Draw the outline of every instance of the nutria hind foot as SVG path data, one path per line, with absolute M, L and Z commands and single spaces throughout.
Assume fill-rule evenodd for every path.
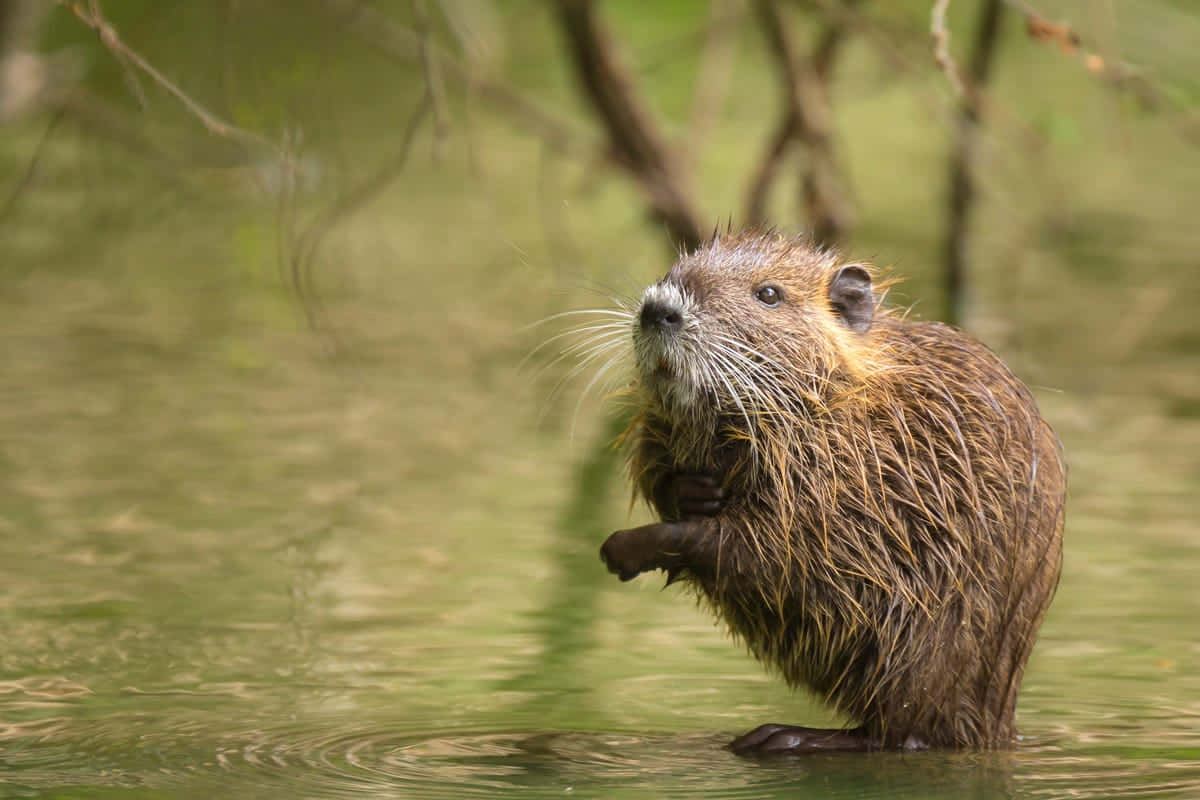
M 880 743 L 865 733 L 861 728 L 851 729 L 819 729 L 771 723 L 762 725 L 735 739 L 727 747 L 737 755 L 755 756 L 799 755 L 807 753 L 836 752 L 863 752 L 881 749 Z

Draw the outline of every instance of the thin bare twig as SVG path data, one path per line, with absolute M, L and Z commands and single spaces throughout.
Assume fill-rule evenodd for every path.
M 0 55 L 6 54 L 12 48 L 13 30 L 19 27 L 20 8 L 18 3 L 13 0 L 0 0 Z
M 77 88 L 60 93 L 52 98 L 51 105 L 62 110 L 70 120 L 124 147 L 131 153 L 146 159 L 148 164 L 162 177 L 173 177 L 178 174 L 179 159 L 176 153 L 168 152 L 143 132 L 143 126 L 127 112 L 84 90 Z
M 58 4 L 71 12 L 85 25 L 95 31 L 103 45 L 121 61 L 134 65 L 180 102 L 188 112 L 199 120 L 207 130 L 215 135 L 278 153 L 280 148 L 261 135 L 234 125 L 216 115 L 186 93 L 124 42 L 109 21 L 100 14 L 98 5 L 90 2 L 86 9 L 82 3 L 71 0 L 57 0 Z
M 413 0 L 413 11 L 417 34 L 419 38 L 419 50 L 433 117 L 434 143 L 435 157 L 440 159 L 444 156 L 450 128 L 448 107 L 438 59 L 432 47 L 432 36 L 427 8 L 424 0 Z
M 122 68 L 122 75 L 129 90 L 136 100 L 142 110 L 148 109 L 148 101 L 146 93 L 136 70 L 122 53 L 114 51 L 114 56 Z M 102 17 L 99 0 L 89 0 L 89 7 L 91 15 L 96 18 Z
M 956 95 L 960 98 L 966 96 L 966 87 L 949 48 L 950 36 L 946 21 L 946 16 L 951 0 L 936 0 L 931 12 L 931 24 L 930 29 L 933 45 L 933 55 L 935 63 L 947 77 Z
M 990 174 L 985 175 L 976 170 L 972 178 L 978 190 L 996 197 L 999 201 L 991 206 L 992 212 L 1020 224 L 1028 224 L 1021 204 L 1001 176 L 1006 175 L 1016 180 L 1026 180 L 1031 173 L 1027 159 L 1041 157 L 1045 143 L 1044 135 L 1012 108 L 989 95 L 985 100 L 989 128 L 997 129 L 993 134 L 981 129 L 975 159 L 989 163 Z M 918 75 L 928 70 L 928 36 L 887 22 L 882 16 L 865 13 L 861 6 L 830 0 L 802 0 L 802 5 L 813 12 L 835 17 L 855 35 L 862 36 L 884 60 L 890 76 Z M 910 84 L 927 114 L 948 132 L 952 141 L 960 124 L 957 103 L 947 106 L 945 91 L 939 91 L 940 83 L 920 81 Z M 884 89 L 888 84 L 881 81 L 877 88 Z
M 555 152 L 591 156 L 599 149 L 594 138 L 570 121 L 557 115 L 532 98 L 509 86 L 479 73 L 430 40 L 427 47 L 447 78 L 471 89 L 481 102 L 511 121 L 543 139 Z M 421 58 L 421 37 L 414 31 L 396 23 L 359 0 L 322 0 L 321 5 L 349 30 L 375 49 L 392 57 L 419 63 Z
M 797 116 L 789 110 L 783 115 L 769 138 L 767 147 L 751 173 L 744 214 L 747 222 L 756 225 L 764 225 L 768 219 L 767 202 L 770 189 L 778 175 L 784 160 L 796 136 Z
M 60 106 L 52 115 L 36 146 L 24 172 L 11 191 L 0 210 L 0 226 L 14 212 L 21 196 L 34 179 L 44 150 L 52 135 L 65 113 L 64 109 Z
M 732 22 L 736 12 L 741 10 L 741 0 L 711 0 L 706 30 L 695 78 L 690 118 L 685 146 L 689 159 L 693 159 L 712 129 L 727 94 L 734 62 L 736 40 L 734 35 L 738 29 Z
M 321 306 L 312 285 L 312 273 L 321 247 L 328 233 L 343 220 L 359 210 L 376 197 L 402 173 L 407 164 L 422 122 L 431 110 L 432 101 L 426 93 L 412 114 L 397 152 L 370 175 L 344 193 L 330 206 L 322 211 L 298 237 L 290 261 L 293 285 L 301 298 L 310 324 L 318 328 L 321 320 Z
M 672 239 L 679 246 L 689 249 L 697 247 L 704 237 L 692 190 L 677 153 L 671 149 L 635 89 L 632 78 L 617 58 L 609 33 L 598 20 L 591 0 L 559 0 L 557 6 L 560 21 L 577 74 L 586 95 L 603 123 L 614 158 L 641 186 L 654 216 L 665 224 Z
M 636 64 L 637 74 L 648 77 L 655 75 L 665 69 L 693 59 L 696 53 L 705 46 L 714 25 L 719 26 L 730 32 L 735 32 L 740 21 L 744 15 L 743 0 L 732 0 L 724 16 L 711 15 L 700 24 L 685 30 L 668 32 L 656 41 L 653 51 L 641 54 Z
M 989 79 L 998 40 L 1004 0 L 985 0 L 977 27 L 969 68 L 969 88 L 960 98 L 959 119 L 954 146 L 950 157 L 947 230 L 944 253 L 945 319 L 953 325 L 962 322 L 967 288 L 969 220 L 975 201 L 976 191 L 974 173 L 983 107 L 983 92 Z
M 1200 143 L 1200 118 L 1194 109 L 1183 106 L 1171 98 L 1170 94 L 1162 89 L 1143 68 L 1126 62 L 1107 58 L 1086 47 L 1083 38 L 1069 21 L 1052 21 L 1022 0 L 1005 0 L 1006 4 L 1022 15 L 1028 36 L 1035 41 L 1057 46 L 1061 52 L 1069 56 L 1077 56 L 1087 71 L 1103 80 L 1106 84 L 1116 90 L 1127 92 L 1133 96 L 1142 108 L 1148 111 L 1157 111 L 1167 106 L 1182 113 L 1182 118 L 1173 120 L 1182 136 L 1193 144 Z

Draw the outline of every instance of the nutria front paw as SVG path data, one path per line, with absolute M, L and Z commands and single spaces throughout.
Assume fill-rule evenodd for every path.
M 656 498 L 660 511 L 677 519 L 693 517 L 709 517 L 717 515 L 724 507 L 727 494 L 717 478 L 711 475 L 702 474 L 673 473 L 662 480 Z
M 629 581 L 644 571 L 655 568 L 649 563 L 656 554 L 652 537 L 646 535 L 642 529 L 618 530 L 610 535 L 601 547 L 600 554 L 609 571 L 619 576 L 621 581 Z

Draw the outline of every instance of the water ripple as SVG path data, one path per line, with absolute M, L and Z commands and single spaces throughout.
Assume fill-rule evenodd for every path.
M 598 796 L 758 798 L 813 794 L 838 798 L 896 797 L 901 798 L 951 797 L 1112 798 L 1200 796 L 1200 754 L 1194 744 L 1126 745 L 1119 751 L 1090 751 L 1081 742 L 1046 742 L 1005 753 L 946 753 L 835 755 L 756 761 L 736 757 L 722 749 L 730 734 L 653 735 L 613 732 L 459 730 L 437 733 L 414 731 L 402 721 L 381 721 L 363 726 L 304 720 L 282 725 L 217 729 L 192 721 L 165 727 L 143 723 L 141 734 L 137 719 L 109 719 L 99 722 L 59 719 L 0 727 L 0 764 L 17 785 L 39 790 L 102 786 L 185 795 L 262 795 L 342 798 L 364 795 L 415 798 L 519 796 L 524 797 Z

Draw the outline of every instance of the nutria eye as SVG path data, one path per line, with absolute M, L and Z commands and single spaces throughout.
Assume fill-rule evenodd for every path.
M 769 307 L 776 307 L 781 303 L 783 298 L 782 293 L 777 287 L 771 286 L 764 286 L 756 291 L 755 296 L 760 302 Z

